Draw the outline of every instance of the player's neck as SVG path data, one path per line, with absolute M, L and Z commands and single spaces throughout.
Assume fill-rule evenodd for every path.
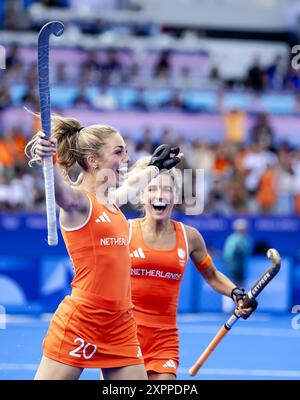
M 171 225 L 171 220 L 169 219 L 161 221 L 157 221 L 153 219 L 150 217 L 145 217 L 143 222 L 143 226 L 146 231 L 154 233 L 157 235 L 161 235 L 166 233 L 170 228 L 172 224 Z
M 106 186 L 105 189 L 101 190 L 101 186 L 102 186 L 101 182 L 97 181 L 96 176 L 89 173 L 84 173 L 82 181 L 79 187 L 79 189 L 90 192 L 91 193 L 97 196 L 98 200 L 102 203 L 106 202 L 108 198 L 108 189 Z

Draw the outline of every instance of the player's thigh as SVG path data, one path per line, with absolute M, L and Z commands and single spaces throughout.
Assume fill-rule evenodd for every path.
M 148 372 L 148 379 L 151 380 L 176 380 L 176 375 L 172 373 L 162 373 L 152 372 Z
M 82 368 L 75 367 L 64 364 L 53 360 L 43 356 L 35 376 L 34 380 L 78 380 L 83 370 Z
M 130 366 L 114 368 L 103 368 L 102 371 L 104 379 L 105 380 L 146 380 L 148 379 L 144 364 L 137 364 L 139 365 L 134 365 Z

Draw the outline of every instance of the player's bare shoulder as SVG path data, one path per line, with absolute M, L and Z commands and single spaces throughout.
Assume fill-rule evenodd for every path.
M 205 242 L 200 232 L 196 229 L 195 228 L 185 224 L 184 225 L 186 231 L 188 243 L 189 244 L 190 254 L 195 250 L 205 249 L 206 247 Z
M 67 211 L 60 208 L 60 221 L 62 226 L 68 229 L 73 229 L 81 225 L 86 222 L 88 217 L 91 213 L 92 204 L 89 198 L 86 193 L 82 191 L 77 188 L 73 188 L 73 196 Z

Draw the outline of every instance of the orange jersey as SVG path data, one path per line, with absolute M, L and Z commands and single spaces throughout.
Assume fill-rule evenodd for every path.
M 130 249 L 130 253 L 132 263 L 131 270 L 132 299 L 134 307 L 134 314 L 138 325 L 153 326 L 176 326 L 176 319 L 180 286 L 187 262 L 189 253 L 188 250 L 188 244 L 185 229 L 181 222 L 172 221 L 176 232 L 176 243 L 173 249 L 166 249 L 152 248 L 144 242 L 141 226 L 141 219 L 129 220 L 131 230 Z
M 94 298 L 99 308 L 117 311 L 131 308 L 130 277 L 129 232 L 128 223 L 122 212 L 118 208 L 115 212 L 111 211 L 104 205 L 99 203 L 94 195 L 87 193 L 90 203 L 90 214 L 86 222 L 81 227 L 74 229 L 66 229 L 61 225 L 62 234 L 69 254 L 73 264 L 75 275 L 71 285 L 73 289 L 72 294 L 79 296 Z
M 44 356 L 66 364 L 86 368 L 108 368 L 139 364 L 143 363 L 137 336 L 137 327 L 133 315 L 131 299 L 130 280 L 129 229 L 128 223 L 121 211 L 116 208 L 116 212 L 111 211 L 98 202 L 94 195 L 87 193 L 90 203 L 90 212 L 86 222 L 76 229 L 67 229 L 60 225 L 66 246 L 73 263 L 75 275 L 72 284 L 72 296 L 66 296 L 59 306 L 53 317 L 43 344 Z

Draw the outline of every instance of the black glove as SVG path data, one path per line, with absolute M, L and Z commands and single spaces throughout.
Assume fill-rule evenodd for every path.
M 250 314 L 241 316 L 244 320 L 248 319 L 250 315 L 255 311 L 258 305 L 256 299 L 251 299 L 251 301 L 243 288 L 237 288 L 237 287 L 233 289 L 231 293 L 231 297 L 235 303 L 237 305 L 240 300 L 243 300 L 245 307 L 250 308 L 252 309 L 250 313 Z
M 163 144 L 158 147 L 155 150 L 152 155 L 149 165 L 150 166 L 152 165 L 157 167 L 160 171 L 163 169 L 170 169 L 177 165 L 180 161 L 180 157 L 176 157 L 179 153 L 180 150 L 179 147 L 174 147 L 167 144 Z M 175 157 L 171 158 L 169 154 L 175 154 Z

